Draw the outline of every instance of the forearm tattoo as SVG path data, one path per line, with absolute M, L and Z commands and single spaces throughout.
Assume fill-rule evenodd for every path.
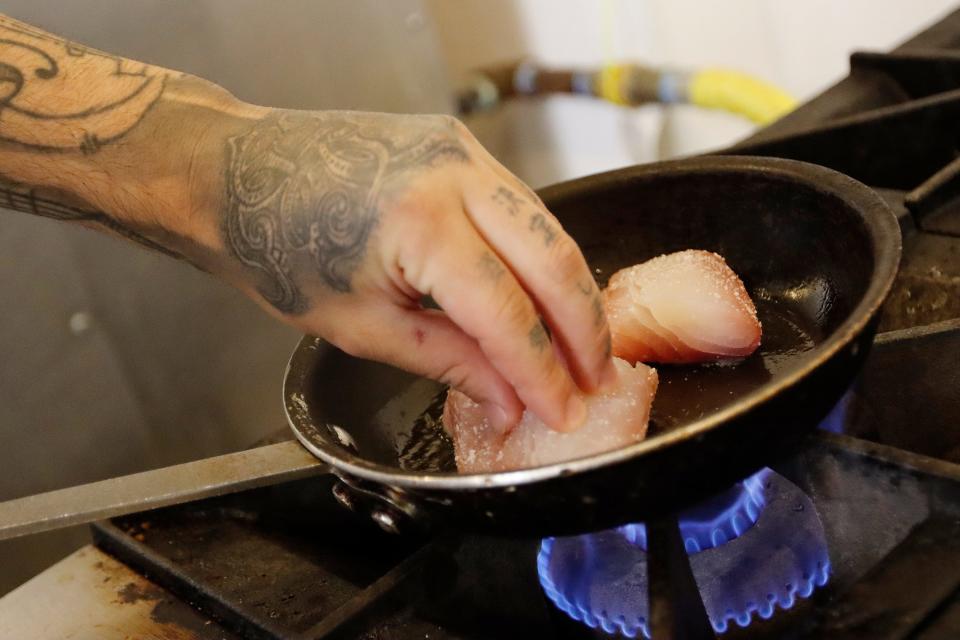
M 316 280 L 336 292 L 351 292 L 353 275 L 365 256 L 367 243 L 380 218 L 381 196 L 393 185 L 419 171 L 443 162 L 467 160 L 467 151 L 447 127 L 438 127 L 416 117 L 407 117 L 398 124 L 385 124 L 385 115 L 340 112 L 313 113 L 277 111 L 241 134 L 227 139 L 226 200 L 221 226 L 229 249 L 236 258 L 259 274 L 257 288 L 263 298 L 284 314 L 302 314 L 311 307 L 311 299 L 304 289 Z
M 168 72 L 79 45 L 0 15 L 0 141 L 32 152 L 92 154 L 126 134 L 140 122 L 163 93 Z M 175 257 L 179 255 L 95 208 L 77 204 L 76 198 L 41 185 L 24 184 L 0 175 L 0 207 L 65 221 L 93 223 L 152 249 Z M 58 169 L 52 164 L 51 173 Z
M 33 187 L 0 177 L 0 207 L 63 221 L 95 223 L 122 237 L 169 256 L 178 258 L 183 256 L 153 241 L 142 234 L 123 225 L 102 212 L 90 207 L 81 206 L 68 202 L 64 196 L 56 191 L 39 187 Z
M 101 147 L 118 139 L 135 127 L 163 93 L 167 75 L 165 71 L 81 46 L 7 18 L 0 17 L 0 140 L 40 151 L 94 153 Z

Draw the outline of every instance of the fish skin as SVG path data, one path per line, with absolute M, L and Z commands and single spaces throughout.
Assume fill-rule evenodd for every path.
M 762 333 L 755 307 L 742 281 L 719 254 L 700 250 L 688 250 L 660 256 L 616 272 L 611 278 L 603 296 L 612 338 L 612 354 L 631 362 L 647 362 L 681 364 L 745 357 L 758 348 Z

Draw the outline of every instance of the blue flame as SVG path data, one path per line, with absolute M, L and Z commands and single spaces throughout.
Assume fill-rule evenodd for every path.
M 715 620 L 711 617 L 711 623 L 715 631 L 722 634 L 728 630 L 730 622 L 735 622 L 740 628 L 747 628 L 756 615 L 765 620 L 770 619 L 774 614 L 777 605 L 783 610 L 789 610 L 797 603 L 798 599 L 808 598 L 816 588 L 826 585 L 829 580 L 830 570 L 830 564 L 828 560 L 818 560 L 812 570 L 802 574 L 798 580 L 787 583 L 784 591 L 779 594 L 769 593 L 758 602 L 750 601 L 738 613 L 729 608 L 720 619 Z
M 822 422 L 818 426 L 819 429 L 825 430 L 834 433 L 844 433 L 846 429 L 849 411 L 854 395 L 853 387 L 845 393 Z
M 647 639 L 651 638 L 646 615 L 628 616 L 622 613 L 611 615 L 604 609 L 595 614 L 587 607 L 573 599 L 568 598 L 564 593 L 556 587 L 551 579 L 550 563 L 556 538 L 547 538 L 542 541 L 537 560 L 539 577 L 543 589 L 556 606 L 574 619 L 581 622 L 594 629 L 601 628 L 609 634 L 618 633 L 629 638 L 636 638 L 639 632 Z M 645 599 L 646 595 L 645 590 L 641 595 Z
M 812 503 L 797 487 L 771 470 L 744 481 L 744 492 L 759 489 L 766 506 L 762 513 L 756 513 L 752 525 L 738 534 L 735 542 L 689 551 L 691 567 L 713 628 L 718 634 L 726 632 L 732 623 L 745 628 L 756 617 L 767 619 L 773 616 L 777 607 L 785 610 L 794 606 L 799 599 L 809 597 L 817 587 L 825 585 L 829 578 L 830 566 L 823 529 Z M 649 638 L 646 553 L 643 547 L 645 529 L 621 528 L 580 536 L 543 539 L 537 559 L 538 574 L 545 593 L 564 612 L 592 628 L 632 638 Z M 716 511 L 719 500 L 712 504 L 714 518 L 703 518 L 705 511 L 687 510 L 701 518 L 689 521 L 715 529 L 723 524 L 717 517 L 726 514 L 732 526 L 729 510 Z M 744 500 L 726 497 L 726 505 L 743 509 Z
M 691 555 L 707 549 L 715 548 L 740 536 L 755 524 L 765 504 L 763 487 L 764 481 L 770 470 L 764 468 L 726 491 L 680 513 L 679 519 L 681 535 L 687 552 Z M 620 530 L 628 540 L 646 551 L 647 545 L 646 526 L 642 523 L 623 525 Z

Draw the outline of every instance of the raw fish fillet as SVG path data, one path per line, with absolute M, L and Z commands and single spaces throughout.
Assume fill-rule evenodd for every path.
M 463 473 L 485 473 L 540 466 L 565 461 L 619 448 L 642 440 L 646 433 L 651 406 L 658 382 L 657 371 L 640 363 L 634 367 L 620 359 L 614 359 L 619 378 L 614 388 L 607 392 L 586 397 L 587 417 L 583 426 L 574 432 L 562 433 L 551 430 L 529 410 L 525 411 L 520 424 L 503 436 L 489 426 L 480 406 L 462 393 L 452 389 L 448 392 L 443 415 L 444 426 L 453 439 L 458 470 Z
M 620 270 L 612 276 L 604 293 L 604 302 L 612 337 L 612 354 L 631 362 L 692 363 L 747 356 L 759 346 L 762 331 L 754 305 L 740 279 L 718 254 L 700 250 L 688 250 L 657 257 L 640 264 Z

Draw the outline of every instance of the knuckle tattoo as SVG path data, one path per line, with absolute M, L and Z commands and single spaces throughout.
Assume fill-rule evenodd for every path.
M 606 323 L 606 315 L 601 296 L 597 293 L 592 299 L 591 302 L 594 324 L 597 329 L 603 328 Z
M 538 353 L 543 353 L 550 343 L 550 338 L 541 320 L 537 319 L 536 323 L 531 328 L 528 333 L 528 338 L 531 345 Z
M 531 215 L 529 226 L 530 230 L 538 233 L 542 236 L 545 246 L 549 247 L 557 240 L 558 234 L 552 225 L 548 222 L 546 216 L 542 213 L 538 212 Z
M 596 289 L 596 283 L 592 280 L 583 279 L 577 281 L 576 284 L 577 289 L 585 296 L 591 296 Z
M 478 263 L 481 271 L 486 277 L 495 283 L 499 282 L 505 272 L 505 268 L 501 262 L 488 251 L 484 251 L 481 256 Z
M 517 196 L 509 189 L 503 186 L 497 188 L 492 197 L 493 201 L 506 210 L 509 215 L 514 216 L 518 215 L 523 204 L 523 200 Z

